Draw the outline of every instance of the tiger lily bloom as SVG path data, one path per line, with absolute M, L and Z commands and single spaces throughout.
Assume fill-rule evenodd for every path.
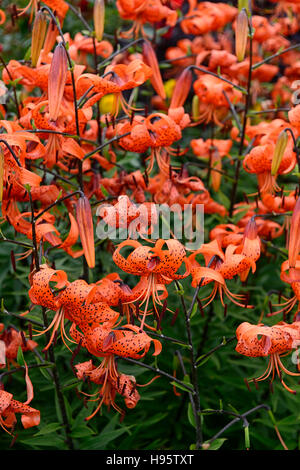
M 227 114 L 229 107 L 228 101 L 224 95 L 225 91 L 230 101 L 234 104 L 241 101 L 242 95 L 240 91 L 235 89 L 232 85 L 218 78 L 208 74 L 203 74 L 193 83 L 194 90 L 199 99 L 199 114 L 198 123 L 204 122 L 207 123 L 212 121 L 219 126 L 223 127 L 221 120 Z
M 267 316 L 273 316 L 279 313 L 284 312 L 284 314 L 288 314 L 297 304 L 297 309 L 294 315 L 294 320 L 296 319 L 298 314 L 300 310 L 300 257 L 298 256 L 295 262 L 295 266 L 290 268 L 289 260 L 284 261 L 281 266 L 281 270 L 280 279 L 284 282 L 289 283 L 294 293 L 294 294 L 291 298 L 287 299 L 283 297 L 284 302 L 279 304 L 271 304 L 275 307 L 282 307 L 281 309 L 268 313 Z
M 168 26 L 174 26 L 177 20 L 177 14 L 176 10 L 171 9 L 165 5 L 162 0 L 133 0 L 131 3 L 126 0 L 117 0 L 116 4 L 119 13 L 121 17 L 127 20 L 133 20 L 134 22 L 132 27 L 128 31 L 120 33 L 123 38 L 129 38 L 134 36 L 136 39 L 141 31 L 142 37 L 147 37 L 146 31 L 144 29 L 144 23 L 156 23 L 165 20 Z
M 123 64 L 110 65 L 106 67 L 103 78 L 93 74 L 83 74 L 79 76 L 76 82 L 76 88 L 78 99 L 91 88 L 93 95 L 88 97 L 87 101 L 84 103 L 83 108 L 91 106 L 102 98 L 104 95 L 114 93 L 116 97 L 114 116 L 118 114 L 119 104 L 121 104 L 123 110 L 127 115 L 133 108 L 127 104 L 122 95 L 122 91 L 128 90 L 141 85 L 152 76 L 152 69 L 149 67 L 139 59 L 135 59 L 127 65 Z
M 185 34 L 192 34 L 196 36 L 201 36 L 212 31 L 216 31 L 224 27 L 228 23 L 232 23 L 238 12 L 237 8 L 234 7 L 225 3 L 202 2 L 198 3 L 194 0 L 189 0 L 189 10 L 179 25 Z
M 3 390 L 0 390 L 0 425 L 3 430 L 11 434 L 8 429 L 13 428 L 17 421 L 16 417 L 16 413 L 21 413 L 21 420 L 22 424 L 25 429 L 35 426 L 39 425 L 40 421 L 40 411 L 33 408 L 24 403 L 18 401 L 14 399 L 12 394 Z
M 173 280 L 185 278 L 189 273 L 185 249 L 183 245 L 178 240 L 163 240 L 161 239 L 156 242 L 154 247 L 144 246 L 138 242 L 133 240 L 128 240 L 123 242 L 118 246 L 113 255 L 113 259 L 117 266 L 125 272 L 141 276 L 144 286 L 140 295 L 142 300 L 141 305 L 145 304 L 144 312 L 141 324 L 141 331 L 143 328 L 150 298 L 152 297 L 154 309 L 156 304 L 161 304 L 160 296 L 158 290 L 159 285 L 170 284 Z M 132 247 L 133 251 L 126 258 L 121 254 L 121 250 L 127 246 Z M 187 267 L 187 271 L 183 274 L 178 274 L 177 272 L 183 262 Z
M 217 240 L 204 245 L 189 256 L 190 267 L 192 278 L 191 286 L 196 287 L 199 285 L 204 286 L 210 282 L 214 282 L 214 286 L 209 296 L 200 300 L 207 301 L 203 307 L 205 307 L 211 303 L 219 291 L 221 303 L 224 307 L 223 293 L 234 303 L 239 306 L 246 308 L 252 308 L 252 306 L 246 305 L 246 299 L 244 295 L 234 294 L 229 290 L 226 284 L 226 279 L 232 279 L 235 275 L 239 275 L 251 267 L 255 271 L 255 263 L 249 258 L 242 254 L 236 253 L 238 247 L 234 245 L 228 245 L 224 253 L 219 247 Z M 202 267 L 196 259 L 197 254 L 203 254 L 206 266 Z M 244 304 L 240 303 L 244 300 Z
M 243 168 L 249 173 L 253 173 L 257 175 L 259 188 L 262 193 L 272 193 L 280 189 L 276 181 L 276 176 L 272 175 L 271 171 L 272 165 L 272 161 L 276 144 L 271 140 L 263 139 L 260 144 L 253 148 L 245 157 L 243 161 Z M 292 171 L 296 164 L 296 156 L 293 150 L 293 143 L 291 138 L 287 144 L 287 146 L 276 174 L 286 174 Z
M 91 382 L 101 386 L 96 394 L 90 395 L 83 392 L 84 395 L 91 396 L 99 395 L 99 403 L 95 410 L 86 420 L 92 419 L 104 403 L 109 409 L 111 405 L 116 411 L 122 414 L 124 413 L 121 409 L 115 402 L 115 398 L 117 393 L 124 397 L 126 406 L 131 409 L 135 407 L 140 398 L 139 394 L 136 389 L 137 384 L 134 376 L 129 376 L 125 374 L 120 374 L 116 368 L 114 356 L 110 356 L 104 359 L 100 366 L 96 367 L 93 364 L 91 360 L 75 365 L 77 378 L 81 380 L 88 378 Z M 92 397 L 90 401 L 94 401 Z
M 168 154 L 173 154 L 177 153 L 170 147 L 173 143 L 180 139 L 182 135 L 181 130 L 186 127 L 190 121 L 189 117 L 184 111 L 183 107 L 178 108 L 170 108 L 168 114 L 158 113 L 154 113 L 145 118 L 141 116 L 137 116 L 133 118 L 132 122 L 126 122 L 117 124 L 116 129 L 116 134 L 124 134 L 130 131 L 130 135 L 122 137 L 119 141 L 119 145 L 126 150 L 137 152 L 146 152 L 149 147 L 151 148 L 151 153 L 149 157 L 150 161 L 147 170 L 148 174 L 152 171 L 155 160 L 155 158 L 159 167 L 164 173 L 169 174 L 169 157 L 163 154 L 162 149 L 167 150 Z
M 3 358 L 0 362 L 0 368 L 5 367 L 7 358 L 9 364 L 11 361 L 13 364 L 17 357 L 19 348 L 21 348 L 23 352 L 31 351 L 39 345 L 35 341 L 28 339 L 24 340 L 20 331 L 17 331 L 16 329 L 8 327 L 9 328 L 4 329 L 4 325 L 0 323 L 0 342 L 1 344 L 0 349 L 3 353 Z
M 44 3 L 54 11 L 55 11 L 57 15 L 61 22 L 62 23 L 68 11 L 69 7 L 67 3 L 63 0 L 45 0 L 45 2 Z M 34 12 L 36 12 L 38 8 L 38 0 L 30 0 L 26 7 L 21 9 L 18 9 L 18 16 L 20 16 L 24 14 L 31 8 L 30 19 L 30 23 L 32 20 Z
M 281 356 L 285 355 L 298 347 L 300 340 L 300 322 L 298 321 L 291 324 L 281 322 L 271 327 L 262 324 L 254 325 L 247 322 L 240 324 L 236 331 L 237 341 L 236 351 L 241 354 L 251 357 L 263 357 L 270 356 L 266 371 L 259 377 L 251 380 L 256 382 L 266 380 L 272 373 L 271 382 L 273 382 L 276 371 L 284 388 L 291 393 L 295 394 L 296 392 L 286 385 L 282 377 L 282 371 L 288 375 L 299 377 L 300 373 L 292 372 L 286 369 L 281 360 Z M 299 358 L 297 364 L 299 369 Z

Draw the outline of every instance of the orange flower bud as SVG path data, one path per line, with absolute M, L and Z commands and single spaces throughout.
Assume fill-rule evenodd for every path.
M 48 92 L 49 112 L 51 120 L 56 121 L 58 117 L 67 77 L 68 68 L 67 55 L 64 47 L 62 43 L 60 43 L 55 48 L 50 68 L 48 82 Z
M 47 56 L 48 54 L 52 49 L 56 41 L 56 39 L 59 34 L 59 32 L 55 23 L 52 19 L 49 24 L 43 49 L 43 56 Z
M 183 106 L 189 93 L 191 87 L 192 81 L 192 73 L 190 69 L 185 69 L 181 74 L 176 82 L 175 88 L 174 88 L 172 97 L 170 105 L 170 108 L 175 108 Z
M 288 136 L 287 132 L 284 130 L 279 134 L 277 139 L 271 166 L 271 175 L 274 176 L 277 174 L 280 165 L 288 142 Z
M 97 41 L 101 41 L 103 36 L 104 29 L 105 13 L 105 5 L 104 0 L 95 0 L 93 12 L 94 28 Z
M 38 11 L 35 17 L 32 30 L 31 49 L 31 63 L 34 68 L 37 64 L 40 54 L 42 48 L 44 43 L 46 33 L 47 23 L 45 14 L 41 11 Z
M 152 70 L 153 74 L 150 80 L 153 87 L 160 97 L 165 100 L 166 98 L 166 93 L 164 88 L 162 79 L 157 59 L 156 55 L 149 41 L 145 40 L 143 44 L 143 59 L 146 65 L 148 65 Z
M 294 269 L 296 262 L 300 249 L 300 197 L 298 197 L 293 213 L 291 221 L 290 233 L 289 238 L 289 245 L 288 249 L 289 257 L 289 267 Z
M 198 95 L 194 95 L 192 101 L 192 117 L 193 121 L 198 121 L 199 119 L 200 114 L 199 113 L 199 99 Z
M 239 13 L 237 17 L 236 24 L 235 44 L 236 54 L 237 57 L 239 62 L 243 61 L 244 60 L 247 43 L 248 33 L 248 17 L 245 9 L 243 8 Z
M 211 181 L 213 190 L 217 192 L 219 189 L 221 184 L 222 174 L 220 171 L 222 170 L 222 162 L 221 157 L 219 152 L 216 148 L 212 150 L 210 163 L 212 168 L 211 173 Z M 219 171 L 214 171 L 217 170 Z
M 244 235 L 242 245 L 242 250 L 241 254 L 247 257 L 253 263 L 252 268 L 253 273 L 255 269 L 255 262 L 259 259 L 261 250 L 261 244 L 260 239 L 258 235 L 258 230 L 256 222 L 254 217 L 251 217 L 244 229 Z M 240 278 L 242 282 L 245 282 L 249 274 L 250 268 L 248 268 L 240 274 Z
M 84 253 L 88 266 L 91 268 L 95 267 L 95 254 L 94 235 L 92 215 L 91 207 L 88 198 L 85 196 L 81 196 L 78 200 L 76 204 L 76 217 L 78 225 L 80 237 Z
M 3 189 L 4 171 L 4 153 L 2 148 L 0 145 L 0 202 L 2 201 L 3 195 Z

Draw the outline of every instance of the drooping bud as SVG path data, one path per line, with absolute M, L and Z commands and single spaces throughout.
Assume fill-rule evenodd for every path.
M 59 34 L 59 32 L 55 23 L 52 19 L 49 24 L 43 49 L 43 57 L 46 57 L 48 54 L 52 49 L 56 41 L 56 39 Z
M 0 145 L 0 202 L 2 201 L 3 195 L 3 189 L 4 171 L 4 153 L 2 148 Z
M 59 43 L 56 47 L 54 51 L 49 73 L 48 84 L 48 96 L 49 108 L 50 120 L 56 121 L 58 117 L 67 77 L 68 67 L 67 55 L 64 47 L 62 43 Z
M 291 221 L 288 252 L 289 258 L 289 268 L 295 268 L 297 258 L 299 254 L 300 248 L 300 195 L 296 202 L 293 213 Z
M 217 148 L 214 148 L 211 153 L 211 155 L 210 164 L 212 168 L 211 171 L 211 181 L 213 190 L 216 192 L 219 190 L 221 184 L 222 174 L 221 172 L 222 168 L 222 162 L 220 154 Z
M 175 108 L 183 106 L 189 93 L 191 87 L 192 81 L 192 74 L 191 70 L 187 68 L 181 74 L 176 83 L 173 93 L 170 105 L 170 108 Z
M 192 101 L 192 119 L 197 122 L 199 119 L 200 114 L 199 113 L 199 99 L 198 95 L 194 95 Z
M 257 225 L 255 221 L 255 217 L 251 217 L 244 229 L 244 235 L 242 243 L 242 249 L 241 254 L 247 257 L 252 263 L 252 271 L 254 272 L 256 268 L 254 263 L 259 259 L 261 251 L 261 245 L 260 238 L 258 235 L 258 230 Z M 242 282 L 245 282 L 249 274 L 250 268 L 240 273 L 240 278 Z
M 78 225 L 80 237 L 86 261 L 89 267 L 91 268 L 95 267 L 95 256 L 94 233 L 92 215 L 91 207 L 88 198 L 85 196 L 81 196 L 78 200 L 76 204 L 76 217 Z
M 143 44 L 143 59 L 146 65 L 148 65 L 152 70 L 153 74 L 150 78 L 151 83 L 153 87 L 160 97 L 164 100 L 166 99 L 166 94 L 163 83 L 156 55 L 149 41 L 145 40 Z
M 236 55 L 239 62 L 243 61 L 244 59 L 246 50 L 248 34 L 248 17 L 245 9 L 243 8 L 238 14 L 236 22 L 235 41 L 235 45 Z
M 101 41 L 103 36 L 104 29 L 105 13 L 105 5 L 104 0 L 95 0 L 94 6 L 93 13 L 94 28 L 97 41 Z
M 32 29 L 31 50 L 31 63 L 34 68 L 37 64 L 41 50 L 43 46 L 45 38 L 47 26 L 47 22 L 45 14 L 40 10 L 36 14 Z
M 277 139 L 271 166 L 271 175 L 274 176 L 276 175 L 280 166 L 288 141 L 288 133 L 284 130 L 279 134 Z

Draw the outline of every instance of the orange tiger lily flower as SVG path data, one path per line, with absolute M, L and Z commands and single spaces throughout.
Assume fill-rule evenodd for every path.
M 178 240 L 163 240 L 161 239 L 156 242 L 154 247 L 144 246 L 138 242 L 133 240 L 128 240 L 121 243 L 115 251 L 113 255 L 113 260 L 119 268 L 128 273 L 142 276 L 144 287 L 139 297 L 143 299 L 141 305 L 145 303 L 145 307 L 143 317 L 141 324 L 141 330 L 143 328 L 150 297 L 152 297 L 153 303 L 155 308 L 156 303 L 161 304 L 160 297 L 158 291 L 158 286 L 162 284 L 170 284 L 173 280 L 185 278 L 189 273 L 185 249 L 183 245 Z M 134 250 L 126 258 L 121 254 L 121 250 L 127 246 L 131 246 Z M 177 271 L 184 262 L 188 270 L 183 274 L 178 274 Z M 163 249 L 165 244 L 168 249 Z
M 76 374 L 79 380 L 83 380 L 87 378 L 92 382 L 98 385 L 102 385 L 99 389 L 99 391 L 92 395 L 84 394 L 92 397 L 99 394 L 99 403 L 95 411 L 85 420 L 89 420 L 94 417 L 104 403 L 109 409 L 111 405 L 119 413 L 124 413 L 115 402 L 116 393 L 118 393 L 125 398 L 125 403 L 128 408 L 134 408 L 139 401 L 140 397 L 136 389 L 137 384 L 136 383 L 135 377 L 124 374 L 120 374 L 117 370 L 114 360 L 114 356 L 110 356 L 104 359 L 100 366 L 96 367 L 93 364 L 91 360 L 75 365 L 77 371 Z
M 146 152 L 149 147 L 151 148 L 150 161 L 147 171 L 149 173 L 152 171 L 155 159 L 159 167 L 164 173 L 169 174 L 169 159 L 165 157 L 161 151 L 164 147 L 170 155 L 175 153 L 170 146 L 182 137 L 181 130 L 188 125 L 190 121 L 188 116 L 182 107 L 169 109 L 168 115 L 160 113 L 154 113 L 145 118 L 137 116 L 130 122 L 120 123 L 116 125 L 116 134 L 122 134 L 130 132 L 128 136 L 121 138 L 118 143 L 125 150 L 137 152 Z
M 127 20 L 133 20 L 134 22 L 132 27 L 128 31 L 120 33 L 123 38 L 129 38 L 133 36 L 137 38 L 141 31 L 142 37 L 147 37 L 146 31 L 144 29 L 144 23 L 156 23 L 165 20 L 168 26 L 174 26 L 177 20 L 177 14 L 176 10 L 171 9 L 165 5 L 162 0 L 135 0 L 131 1 L 125 0 L 117 0 L 116 4 L 119 13 L 121 17 Z
M 123 110 L 128 115 L 130 110 L 134 109 L 127 104 L 122 95 L 122 91 L 131 89 L 141 85 L 152 76 L 152 69 L 149 67 L 139 59 L 135 59 L 127 65 L 123 64 L 110 65 L 106 67 L 103 78 L 93 74 L 84 74 L 79 77 L 76 82 L 76 89 L 78 98 L 88 91 L 87 90 L 91 88 L 93 96 L 89 97 L 83 107 L 83 108 L 91 106 L 102 98 L 106 94 L 114 93 L 116 97 L 116 101 L 114 107 L 115 111 L 113 114 L 117 114 L 119 109 L 119 105 L 121 105 Z
M 0 390 L 0 424 L 1 428 L 10 434 L 9 429 L 14 427 L 17 421 L 16 417 L 16 413 L 21 413 L 21 420 L 22 424 L 25 429 L 35 426 L 39 425 L 40 421 L 40 411 L 33 408 L 24 403 L 18 401 L 14 399 L 12 394 L 3 390 Z
M 203 74 L 193 83 L 194 90 L 199 99 L 199 114 L 198 123 L 204 122 L 207 123 L 212 121 L 223 128 L 223 125 L 220 120 L 228 113 L 229 105 L 223 92 L 225 91 L 231 103 L 235 104 L 242 100 L 242 93 L 234 88 L 231 84 L 225 82 L 218 78 L 208 74 Z
M 255 271 L 255 263 L 249 258 L 242 254 L 235 253 L 238 247 L 234 245 L 228 245 L 224 253 L 219 247 L 218 243 L 215 239 L 214 241 L 204 245 L 189 256 L 190 267 L 192 278 L 191 286 L 196 287 L 201 283 L 201 287 L 211 282 L 214 282 L 214 286 L 209 296 L 200 300 L 207 301 L 203 307 L 205 307 L 211 303 L 219 291 L 221 303 L 225 306 L 223 299 L 223 293 L 234 303 L 239 306 L 250 308 L 252 307 L 241 303 L 242 301 L 246 302 L 245 295 L 233 294 L 228 288 L 226 284 L 226 279 L 232 279 L 234 276 L 239 275 L 251 267 Z M 196 259 L 197 254 L 202 254 L 205 259 L 206 267 L 202 267 Z M 211 264 L 211 267 L 208 267 L 208 260 Z
M 192 34 L 196 36 L 203 35 L 212 31 L 216 31 L 224 27 L 228 23 L 232 23 L 238 12 L 237 8 L 234 7 L 225 3 L 201 2 L 197 4 L 197 2 L 193 0 L 189 0 L 190 7 L 189 10 L 179 25 L 185 34 Z
M 272 374 L 271 382 L 273 382 L 276 371 L 284 388 L 291 393 L 297 393 L 287 386 L 282 377 L 282 371 L 291 376 L 299 376 L 300 373 L 292 372 L 286 369 L 281 360 L 281 356 L 285 355 L 289 352 L 298 347 L 300 340 L 300 322 L 297 321 L 291 324 L 281 322 L 271 327 L 262 324 L 252 325 L 247 322 L 240 324 L 236 331 L 238 342 L 236 347 L 236 351 L 241 354 L 251 357 L 263 357 L 270 356 L 268 365 L 266 370 L 260 377 L 250 380 L 255 382 L 265 380 Z M 299 358 L 297 364 L 299 369 Z
M 79 326 L 83 333 L 79 332 L 73 323 L 70 333 L 73 339 L 77 342 L 82 341 L 82 346 L 86 347 L 90 353 L 97 357 L 105 357 L 109 358 L 113 355 L 135 359 L 139 359 L 145 356 L 149 349 L 152 341 L 154 345 L 154 356 L 160 354 L 162 347 L 160 341 L 152 338 L 148 335 L 139 327 L 134 325 L 128 324 L 119 327 L 115 318 L 98 326 L 83 324 Z
M 76 33 L 73 40 L 68 32 L 64 36 L 65 42 L 69 43 L 69 49 L 68 51 L 71 59 L 77 63 L 75 64 L 81 64 L 88 68 L 88 54 L 94 54 L 94 47 L 93 38 L 84 36 L 80 33 Z M 95 40 L 96 55 L 104 58 L 108 58 L 113 52 L 113 47 L 109 41 L 103 40 L 99 41 Z M 59 43 L 63 39 L 58 38 Z
M 280 279 L 284 282 L 289 283 L 294 293 L 292 297 L 288 299 L 282 296 L 284 302 L 279 304 L 273 304 L 274 307 L 283 307 L 276 311 L 268 313 L 267 316 L 273 316 L 279 313 L 284 312 L 284 314 L 288 314 L 297 304 L 297 309 L 294 315 L 294 320 L 296 319 L 298 314 L 300 310 L 300 259 L 298 255 L 298 258 L 295 262 L 295 266 L 290 268 L 289 260 L 284 261 L 281 266 L 281 270 Z
M 54 11 L 55 11 L 61 22 L 62 23 L 68 11 L 69 7 L 67 3 L 63 0 L 45 0 L 44 3 Z M 38 8 L 38 0 L 30 0 L 26 7 L 24 8 L 18 9 L 18 16 L 20 16 L 24 14 L 31 8 L 30 18 L 30 22 L 31 22 L 34 14 L 37 10 Z
M 23 352 L 31 351 L 39 345 L 35 341 L 28 339 L 24 341 L 20 332 L 10 327 L 4 330 L 4 325 L 0 323 L 0 350 L 2 354 L 0 361 L 0 368 L 5 367 L 7 358 L 8 363 L 13 362 L 17 357 L 19 348 L 21 348 Z
M 273 158 L 276 144 L 271 140 L 262 139 L 261 144 L 252 149 L 245 157 L 243 161 L 243 168 L 249 173 L 254 173 L 257 175 L 259 187 L 262 193 L 277 191 L 280 189 L 276 182 L 276 176 L 272 175 L 271 171 Z M 291 138 L 288 142 L 279 167 L 277 173 L 278 174 L 286 174 L 292 171 L 296 164 L 296 155 L 293 151 L 293 143 Z

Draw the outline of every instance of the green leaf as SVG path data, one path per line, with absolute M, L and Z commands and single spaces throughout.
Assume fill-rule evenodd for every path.
M 218 450 L 223 444 L 227 439 L 228 438 L 218 438 L 213 441 L 212 444 L 209 445 L 209 441 L 205 441 L 203 445 L 205 449 L 205 445 L 206 445 L 210 446 L 205 450 Z
M 192 407 L 191 403 L 189 403 L 188 406 L 188 419 L 191 425 L 195 428 L 196 428 L 196 423 L 195 418 Z
M 50 434 L 55 432 L 59 429 L 61 429 L 61 424 L 57 422 L 53 422 L 46 425 L 39 429 L 39 430 L 35 435 L 34 433 L 34 437 L 43 435 Z
M 17 361 L 20 366 L 23 366 L 25 363 L 25 361 L 23 353 L 21 346 L 19 346 L 17 354 Z
M 171 385 L 174 385 L 175 387 L 180 389 L 186 392 L 190 392 L 190 390 L 189 390 L 182 385 L 176 382 L 172 381 L 171 383 L 170 381 Z M 188 383 L 186 384 L 192 388 L 192 385 Z

